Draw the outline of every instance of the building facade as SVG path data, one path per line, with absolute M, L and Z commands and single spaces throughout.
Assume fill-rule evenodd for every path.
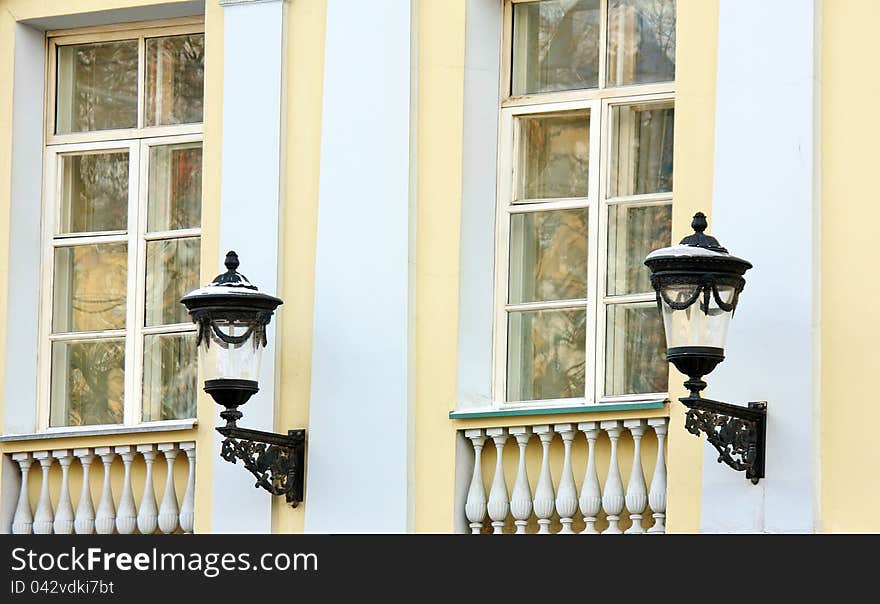
M 0 0 L 0 247 L 0 383 L 0 531 L 17 533 L 328 532 L 510 533 L 877 532 L 880 524 L 861 508 L 880 499 L 880 450 L 872 444 L 871 344 L 877 335 L 860 302 L 871 298 L 869 238 L 857 226 L 880 220 L 868 174 L 875 126 L 852 107 L 854 90 L 872 89 L 869 28 L 880 7 L 870 0 L 379 0 L 367 4 L 352 0 Z M 683 376 L 667 364 L 662 326 L 643 258 L 687 235 L 696 211 L 707 213 L 711 233 L 753 265 L 730 331 L 726 359 L 708 379 L 708 395 L 738 403 L 768 401 L 766 476 L 756 486 L 717 460 L 717 450 L 684 430 Z M 219 273 L 226 250 L 237 250 L 246 277 L 285 301 L 270 325 L 257 394 L 243 409 L 242 425 L 273 432 L 307 429 L 305 500 L 296 508 L 258 488 L 244 467 L 220 459 L 217 406 L 201 389 L 193 326 L 178 299 Z

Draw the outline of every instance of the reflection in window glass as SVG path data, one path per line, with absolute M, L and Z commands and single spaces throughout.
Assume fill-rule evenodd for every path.
M 59 230 L 60 234 L 107 231 L 123 231 L 127 229 L 128 211 L 129 156 L 127 152 L 102 152 L 79 155 L 65 155 L 62 160 L 62 186 L 61 219 Z
M 513 44 L 513 71 L 512 94 L 516 96 L 521 95 L 565 90 L 595 88 L 598 84 L 600 17 L 599 0 L 551 0 L 542 2 L 521 3 L 514 5 Z
M 126 328 L 127 247 L 126 243 L 104 243 L 98 244 L 56 248 L 54 259 L 53 312 L 52 328 L 54 333 L 100 331 Z
M 588 192 L 590 121 L 588 112 L 580 111 L 560 114 L 537 115 L 519 118 L 520 146 L 518 158 L 518 172 L 517 200 L 586 197 Z
M 511 264 L 509 282 L 509 303 L 517 303 L 587 298 L 588 220 L 587 208 L 544 212 L 534 212 L 515 214 L 511 217 Z
M 146 276 L 145 325 L 150 326 L 189 323 L 190 319 L 185 307 L 179 302 L 182 297 L 199 286 L 200 238 L 191 238 L 148 241 L 146 247 Z
M 585 392 L 585 379 L 586 313 L 584 309 L 513 312 L 509 313 L 508 338 L 508 352 L 507 401 L 541 400 L 583 397 Z
M 637 106 L 613 106 L 612 111 L 612 150 L 609 192 L 612 197 L 668 192 L 672 192 L 673 176 L 674 111 L 671 103 Z
M 56 134 L 124 128 L 133 128 L 137 126 L 138 64 L 138 43 L 135 39 L 88 44 L 59 46 L 57 50 Z
M 609 396 L 616 395 L 659 393 L 667 392 L 668 386 L 668 365 L 665 357 L 666 345 L 662 322 L 655 303 L 649 303 L 609 305 L 607 309 L 607 321 L 605 361 L 605 394 Z
M 156 146 L 150 147 L 150 157 L 147 231 L 152 232 L 200 227 L 202 182 L 202 147 L 200 142 L 172 145 Z
M 644 259 L 651 251 L 671 245 L 671 228 L 672 208 L 670 204 L 651 206 L 630 206 L 623 204 L 609 206 L 608 215 L 607 271 L 607 295 L 621 295 L 653 292 L 650 282 L 650 272 L 644 264 Z
M 197 356 L 196 337 L 194 333 L 149 335 L 144 338 L 143 415 L 143 421 L 155 421 L 190 418 L 195 416 L 196 408 L 197 378 Z
M 112 424 L 119 424 L 123 422 L 125 340 L 121 339 L 101 339 L 88 341 L 58 341 L 52 343 L 52 364 L 50 418 L 50 426 L 70 426 Z
M 146 73 L 145 126 L 152 126 L 203 122 L 204 44 L 204 33 L 157 38 L 148 38 L 145 43 L 146 53 Z
M 618 86 L 673 81 L 675 77 L 675 43 L 676 9 L 675 0 L 608 0 L 607 86 Z

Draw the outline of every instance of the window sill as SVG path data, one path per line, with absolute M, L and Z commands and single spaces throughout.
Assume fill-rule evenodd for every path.
M 150 423 L 134 426 L 117 426 L 86 428 L 54 429 L 50 431 L 26 434 L 13 434 L 0 436 L 0 442 L 12 442 L 96 436 L 132 434 L 189 430 L 195 428 L 198 423 L 196 419 L 189 419 L 185 420 L 177 420 L 159 423 Z
M 491 408 L 456 411 L 449 412 L 449 418 L 453 420 L 466 419 L 498 418 L 507 417 L 570 414 L 584 414 L 614 411 L 628 411 L 661 409 L 670 401 L 666 400 L 645 402 L 569 406 L 559 407 L 535 407 L 524 409 L 505 409 Z

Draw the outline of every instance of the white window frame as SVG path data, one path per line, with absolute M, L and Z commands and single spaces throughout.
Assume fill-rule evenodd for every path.
M 609 396 L 604 394 L 607 307 L 614 304 L 633 303 L 656 304 L 654 293 L 608 296 L 606 291 L 608 210 L 614 205 L 653 206 L 672 204 L 673 192 L 613 197 L 609 193 L 613 125 L 610 118 L 613 106 L 675 102 L 675 82 L 666 82 L 605 88 L 608 9 L 608 0 L 600 0 L 599 88 L 512 96 L 513 34 L 513 5 L 536 0 L 505 0 L 501 64 L 495 252 L 492 407 L 505 410 L 587 406 L 634 403 L 668 399 L 668 392 L 646 393 Z M 573 301 L 508 304 L 508 278 L 510 266 L 510 217 L 512 213 L 588 207 L 588 261 L 587 300 L 582 301 L 586 311 L 585 397 L 524 401 L 507 401 L 508 315 L 511 310 L 539 310 L 574 307 Z M 574 110 L 588 108 L 590 115 L 590 142 L 588 195 L 586 199 L 530 200 L 526 206 L 513 201 L 513 188 L 517 182 L 515 157 L 518 147 L 517 117 Z
M 93 424 L 78 426 L 51 426 L 52 343 L 56 341 L 125 337 L 123 427 L 177 425 L 182 419 L 142 421 L 143 401 L 144 337 L 153 334 L 196 333 L 192 323 L 145 327 L 146 247 L 148 241 L 197 237 L 201 240 L 202 228 L 147 233 L 147 203 L 150 150 L 154 146 L 204 142 L 203 122 L 179 125 L 144 127 L 145 69 L 145 38 L 204 33 L 204 21 L 200 18 L 182 18 L 170 20 L 47 32 L 47 57 L 45 125 L 41 278 L 38 362 L 37 431 L 67 433 L 113 427 L 118 428 L 120 424 Z M 138 122 L 136 128 L 94 131 L 55 135 L 57 47 L 62 45 L 127 40 L 138 38 Z M 54 250 L 59 247 L 124 241 L 127 246 L 126 325 L 124 329 L 100 332 L 74 332 L 52 335 Z M 56 230 L 60 217 L 62 198 L 61 163 L 65 155 L 108 150 L 127 151 L 129 155 L 128 222 L 126 231 L 57 235 Z

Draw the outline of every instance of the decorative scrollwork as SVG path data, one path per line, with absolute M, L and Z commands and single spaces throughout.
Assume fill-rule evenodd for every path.
M 710 410 L 691 407 L 686 414 L 685 429 L 692 434 L 699 435 L 701 431 L 706 434 L 708 442 L 719 452 L 718 463 L 723 462 L 733 469 L 746 472 L 746 477 L 756 484 L 763 475 L 763 469 L 758 468 L 761 427 L 757 421 L 730 416 Z
M 302 498 L 303 435 L 296 431 L 289 438 L 289 444 L 274 444 L 252 439 L 228 436 L 222 441 L 221 458 L 236 465 L 239 459 L 244 466 L 256 479 L 255 488 L 261 488 L 277 496 L 285 496 L 288 502 L 295 508 Z M 244 429 L 235 429 L 241 435 L 247 436 Z M 280 435 L 273 435 L 280 439 L 287 438 Z

